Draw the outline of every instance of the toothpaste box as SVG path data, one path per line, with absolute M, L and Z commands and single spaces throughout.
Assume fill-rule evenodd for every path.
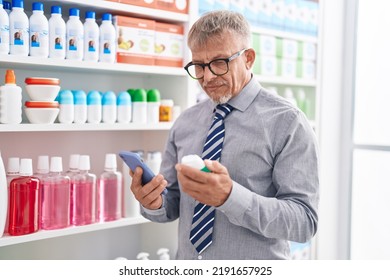
M 271 76 L 275 76 L 278 75 L 279 71 L 278 60 L 276 57 L 272 56 L 265 56 L 257 55 L 254 64 L 253 69 L 253 73 L 257 75 Z
M 282 39 L 282 49 L 283 47 L 282 53 L 282 57 L 285 58 L 295 59 L 298 58 L 298 41 L 290 39 L 284 39 L 286 38 Z
M 298 60 L 297 65 L 297 77 L 299 78 L 311 80 L 316 78 L 316 64 L 314 61 Z
M 155 25 L 155 21 L 151 20 L 130 17 L 118 16 L 114 16 L 114 24 L 116 29 L 117 39 L 117 45 L 116 49 L 117 53 L 117 62 L 122 63 L 140 64 L 149 65 L 154 65 L 154 55 Z
M 156 4 L 156 1 L 154 0 L 118 0 L 118 2 L 125 4 L 133 5 L 136 6 L 140 6 L 150 8 L 155 8 Z
M 316 56 L 317 48 L 316 44 L 311 42 L 299 42 L 298 53 L 298 58 L 303 60 L 314 61 L 316 60 Z
M 282 58 L 280 59 L 281 69 L 281 76 L 284 78 L 297 78 L 297 61 L 294 59 L 290 59 Z
M 155 8 L 160 10 L 164 10 L 172 12 L 188 14 L 188 10 L 189 2 L 188 0 L 154 0 L 156 1 Z
M 155 29 L 155 65 L 177 67 L 183 67 L 184 29 L 182 25 L 171 24 L 156 22 Z

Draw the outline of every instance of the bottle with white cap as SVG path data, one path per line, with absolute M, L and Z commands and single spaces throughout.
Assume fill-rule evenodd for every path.
M 70 226 L 70 180 L 69 176 L 63 175 L 62 157 L 51 157 L 50 162 L 50 171 L 49 175 L 42 178 L 41 181 L 41 212 L 40 227 L 47 230 L 63 228 Z
M 95 222 L 96 210 L 95 204 L 96 192 L 96 174 L 89 173 L 90 167 L 90 157 L 87 155 L 80 155 L 79 162 L 79 173 L 72 178 L 71 183 L 70 213 L 71 221 L 71 225 L 83 225 L 90 224 Z
M 116 50 L 115 49 L 116 45 L 115 41 L 116 37 L 116 31 L 114 26 L 112 22 L 112 15 L 108 13 L 106 13 L 102 15 L 102 22 L 99 29 L 100 29 L 100 44 L 99 42 L 100 47 L 99 60 L 101 62 L 114 63 L 115 61 Z
M 161 248 L 157 251 L 157 255 L 158 255 L 160 260 L 170 260 L 169 251 L 169 249 L 165 248 Z
M 117 171 L 117 163 L 116 154 L 110 153 L 105 155 L 105 164 L 103 173 L 99 176 L 97 191 L 97 217 L 99 221 L 110 221 L 120 219 L 122 216 L 122 187 L 123 189 L 122 180 L 122 174 Z
M 10 35 L 9 30 L 9 18 L 8 14 L 3 7 L 3 0 L 0 0 L 0 54 L 8 54 L 9 52 L 9 39 Z
M 203 159 L 200 156 L 193 154 L 189 155 L 187 155 L 182 157 L 181 163 L 186 165 L 200 170 L 206 172 L 210 172 L 210 171 L 206 166 Z
M 30 33 L 30 56 L 42 57 L 47 58 L 49 54 L 49 24 L 47 19 L 44 13 L 44 8 L 43 3 L 39 2 L 33 2 L 32 7 L 32 14 L 29 19 Z
M 12 10 L 9 15 L 10 27 L 10 54 L 17 55 L 28 56 L 29 52 L 29 20 L 27 15 L 24 11 L 24 4 L 23 0 L 12 0 Z
M 80 19 L 80 10 L 76 8 L 70 8 L 69 11 L 69 18 L 66 24 L 66 59 L 72 60 L 76 60 L 80 61 L 83 59 L 84 45 L 84 30 L 83 25 Z
M 26 158 L 21 158 L 20 165 L 19 177 L 13 179 L 10 184 L 10 204 L 8 216 L 9 216 L 8 234 L 15 236 L 33 233 L 39 230 L 39 212 L 40 190 L 40 183 L 39 179 L 33 176 L 32 159 Z
M 51 16 L 49 20 L 49 57 L 54 58 L 65 59 L 66 37 L 66 24 L 62 16 L 62 10 L 61 6 L 51 6 Z
M 79 173 L 79 161 L 80 155 L 78 154 L 71 154 L 69 160 L 69 168 L 66 172 L 65 174 L 71 178 Z
M 9 216 L 8 218 L 9 208 L 9 202 L 10 186 L 10 182 L 15 178 L 20 176 L 19 173 L 20 159 L 17 157 L 9 157 L 6 171 L 7 197 L 7 213 L 6 222 L 5 226 L 4 233 L 8 233 Z
M 40 155 L 39 157 L 38 155 L 37 165 L 36 169 L 34 173 L 34 176 L 41 180 L 45 177 L 48 176 L 50 170 L 49 167 L 49 156 L 47 155 Z
M 136 258 L 138 259 L 136 260 L 149 260 L 149 256 L 150 254 L 146 252 L 140 252 L 141 253 L 138 253 Z
M 92 61 L 97 62 L 99 58 L 99 27 L 96 22 L 95 16 L 95 12 L 91 11 L 87 11 L 85 15 L 85 21 L 83 26 L 84 28 L 84 61 Z

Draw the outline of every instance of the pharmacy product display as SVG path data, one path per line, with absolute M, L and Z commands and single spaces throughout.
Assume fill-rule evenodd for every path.
M 24 11 L 24 4 L 23 0 L 12 0 L 12 10 L 9 15 L 10 27 L 10 54 L 15 55 L 28 56 L 29 52 L 29 20 L 27 15 Z
M 66 59 L 73 60 L 81 61 L 83 59 L 84 43 L 84 28 L 83 24 L 80 19 L 80 10 L 76 8 L 71 8 L 69 11 L 69 18 L 66 24 Z
M 5 124 L 18 124 L 22 122 L 22 88 L 16 85 L 16 79 L 14 71 L 8 68 L 5 75 L 5 85 L 0 86 L 0 123 Z
M 32 5 L 32 14 L 29 19 L 30 44 L 29 51 L 30 56 L 33 56 L 47 58 L 49 54 L 49 24 L 47 19 L 44 13 L 44 7 L 42 3 L 38 2 L 34 2 Z
M 99 48 L 100 48 L 99 59 L 100 62 L 114 63 L 115 61 L 116 47 L 116 43 L 115 41 L 116 37 L 116 33 L 115 28 L 112 23 L 112 15 L 108 13 L 106 13 L 102 15 L 102 22 L 100 26 L 100 34 L 99 41 L 100 39 Z
M 91 11 L 87 11 L 85 15 L 85 21 L 83 26 L 84 28 L 84 52 L 83 57 L 84 61 L 92 61 L 97 62 L 99 59 L 99 48 L 100 50 L 99 43 L 100 43 L 99 38 L 99 27 L 96 22 L 95 16 L 95 12 Z
M 66 39 L 66 24 L 62 16 L 62 10 L 61 6 L 51 6 L 51 16 L 49 20 L 49 57 L 54 58 L 65 59 Z

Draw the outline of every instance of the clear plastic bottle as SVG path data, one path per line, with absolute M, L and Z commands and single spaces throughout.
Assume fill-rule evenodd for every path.
M 108 13 L 106 13 L 102 15 L 102 22 L 100 26 L 100 46 L 99 61 L 101 62 L 114 63 L 115 61 L 116 49 L 116 45 L 115 41 L 116 37 L 116 31 L 114 26 L 112 23 L 112 15 Z
M 80 155 L 78 154 L 71 154 L 69 158 L 69 168 L 65 173 L 65 175 L 69 176 L 71 180 L 72 180 L 74 176 L 76 176 L 79 172 L 79 163 Z
M 37 165 L 36 172 L 35 170 L 34 176 L 41 180 L 45 177 L 48 176 L 50 170 L 49 163 L 49 156 L 45 155 L 40 155 L 39 157 L 38 155 Z
M 73 93 L 74 101 L 74 123 L 80 124 L 82 123 L 86 123 L 88 114 L 87 109 L 87 96 L 85 92 L 81 90 L 76 90 L 71 93 Z
M 91 11 L 87 11 L 86 13 L 84 25 L 84 61 L 92 61 L 97 62 L 99 59 L 99 27 L 96 22 L 95 16 L 95 12 Z
M 9 214 L 9 201 L 10 187 L 10 183 L 13 179 L 18 177 L 20 176 L 19 173 L 20 159 L 17 157 L 9 157 L 6 171 L 7 189 L 7 195 L 8 193 L 7 202 L 8 200 L 7 207 L 8 207 L 7 210 L 6 225 L 5 226 L 4 233 L 7 233 L 8 231 L 9 219 L 8 212 Z
M 50 172 L 48 176 L 44 177 L 41 181 L 41 218 L 40 222 L 41 228 L 47 230 L 63 228 L 70 226 L 70 178 L 67 176 L 62 174 L 63 169 L 62 166 L 62 157 L 51 157 L 50 164 Z
M 87 114 L 88 112 L 87 118 L 87 122 L 90 123 L 100 123 L 102 119 L 102 98 L 100 92 L 93 90 L 88 93 L 87 98 Z
M 69 18 L 66 24 L 66 52 L 66 59 L 73 60 L 77 60 L 81 61 L 83 59 L 84 43 L 84 28 L 79 16 L 80 11 L 76 8 L 71 8 L 69 11 Z
M 40 183 L 38 178 L 33 177 L 32 159 L 22 158 L 20 162 L 20 177 L 15 178 L 11 181 L 10 188 L 10 204 L 8 216 L 9 216 L 9 220 L 8 233 L 11 235 L 23 235 L 33 233 L 39 230 L 39 215 L 40 193 Z
M 122 174 L 117 171 L 117 160 L 115 154 L 106 154 L 104 172 L 100 175 L 98 184 L 97 195 L 97 215 L 99 221 L 109 221 L 116 220 L 122 217 Z
M 49 20 L 49 57 L 54 58 L 65 59 L 66 37 L 66 24 L 62 16 L 62 10 L 61 6 L 51 6 L 51 16 Z
M 47 58 L 49 54 L 49 26 L 48 21 L 44 13 L 44 5 L 40 2 L 34 2 L 32 5 L 32 14 L 29 20 L 30 30 L 30 56 L 42 57 Z
M 10 27 L 10 54 L 17 55 L 28 56 L 29 52 L 29 21 L 28 17 L 24 11 L 24 4 L 23 0 L 12 0 L 12 10 L 9 15 Z
M 9 18 L 8 14 L 3 7 L 3 2 L 4 1 L 0 0 L 0 54 L 9 54 L 9 40 L 10 36 L 9 29 Z
M 96 212 L 95 200 L 96 198 L 96 175 L 89 173 L 90 167 L 90 159 L 88 155 L 80 155 L 79 168 L 79 173 L 72 178 L 71 183 L 70 216 L 72 225 L 83 225 L 90 224 L 95 222 Z
M 117 111 L 116 98 L 117 100 L 115 93 L 111 91 L 108 91 L 103 94 L 102 99 L 102 119 L 103 123 L 110 123 L 112 124 L 116 122 L 117 116 Z
M 16 85 L 16 78 L 13 70 L 7 69 L 5 77 L 5 85 L 0 87 L 0 123 L 7 124 L 18 124 L 22 122 L 22 88 Z
M 8 205 L 8 190 L 6 177 L 6 173 L 4 164 L 0 151 L 0 238 L 2 237 L 5 230 L 7 217 Z

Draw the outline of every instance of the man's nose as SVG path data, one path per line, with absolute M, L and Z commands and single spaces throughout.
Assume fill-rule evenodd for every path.
M 208 81 L 211 80 L 217 76 L 211 72 L 210 68 L 206 66 L 204 69 L 204 81 Z

